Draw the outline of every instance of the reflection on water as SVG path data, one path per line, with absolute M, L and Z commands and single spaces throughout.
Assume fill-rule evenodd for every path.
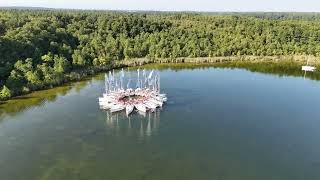
M 50 89 L 46 90 L 38 91 L 22 96 L 16 97 L 12 99 L 5 102 L 0 102 L 0 117 L 4 115 L 5 114 L 13 115 L 18 112 L 21 112 L 28 109 L 33 107 L 34 106 L 40 106 L 45 103 L 48 102 L 54 102 L 59 96 L 63 96 L 65 95 L 73 89 L 77 92 L 78 92 L 87 85 L 89 81 L 85 80 L 86 81 L 81 81 L 74 83 L 70 83 L 65 85 Z M 99 79 L 100 75 L 92 79 Z
M 204 64 L 200 63 L 200 64 L 185 63 L 153 64 L 145 65 L 145 68 L 150 69 L 155 68 L 159 70 L 166 70 L 168 69 L 176 71 L 176 72 L 187 69 L 191 70 L 204 69 L 208 69 L 213 67 L 218 68 L 234 69 L 239 68 L 248 70 L 252 72 L 260 72 L 260 73 L 276 75 L 280 76 L 285 76 L 304 77 L 308 79 L 316 80 L 320 80 L 320 66 L 318 65 L 316 66 L 317 68 L 315 72 L 306 73 L 300 69 L 304 65 L 302 62 L 298 62 L 289 60 L 285 60 L 277 62 L 273 61 L 259 61 L 253 62 L 241 61 L 229 62 L 213 64 Z
M 88 179 L 92 180 L 111 179 L 134 180 L 148 179 L 157 180 L 174 180 L 178 179 L 189 180 L 199 179 L 240 180 L 283 180 L 320 179 L 320 133 L 319 129 L 320 85 L 319 81 L 303 80 L 303 73 L 300 66 L 294 65 L 285 66 L 280 64 L 263 67 L 260 63 L 240 69 L 243 64 L 214 67 L 202 65 L 190 66 L 174 64 L 169 69 L 161 68 L 162 89 L 170 96 L 167 105 L 153 113 L 141 114 L 137 112 L 128 118 L 125 113 L 113 114 L 99 109 L 98 98 L 104 90 L 103 74 L 88 80 L 45 91 L 41 91 L 0 104 L 1 109 L 0 124 L 0 180 L 71 180 Z M 265 73 L 253 73 L 248 71 L 263 72 Z M 317 72 L 311 74 L 317 78 Z
M 105 111 L 106 115 L 106 124 L 108 129 L 113 131 L 116 135 L 119 131 L 126 133 L 135 133 L 139 135 L 140 139 L 143 139 L 144 137 L 148 137 L 152 136 L 153 133 L 157 133 L 160 125 L 160 117 L 161 109 L 158 109 L 153 112 L 154 113 L 150 112 L 144 113 L 138 111 L 136 112 L 132 115 L 128 117 L 126 115 L 124 112 L 114 113 L 108 112 L 110 111 Z
M 160 71 L 169 69 L 177 72 L 188 69 L 189 70 L 194 70 L 214 68 L 229 68 L 233 69 L 237 68 L 246 69 L 252 72 L 259 72 L 263 73 L 276 75 L 280 76 L 285 76 L 304 77 L 305 79 L 320 80 L 320 68 L 319 66 L 315 72 L 306 73 L 300 70 L 303 64 L 291 61 L 275 62 L 243 62 L 230 62 L 219 64 L 199 64 L 185 63 L 163 64 L 149 64 L 144 66 L 143 68 L 150 69 L 156 69 Z M 5 102 L 0 102 L 0 118 L 4 113 L 13 115 L 17 112 L 20 112 L 33 106 L 39 106 L 46 102 L 54 102 L 58 96 L 62 96 L 66 94 L 73 88 L 78 92 L 88 84 L 88 79 L 95 80 L 103 80 L 105 75 L 101 74 L 96 76 L 90 77 L 86 80 L 74 83 L 70 83 L 63 86 L 58 87 L 51 89 L 41 91 L 37 91 L 23 96 L 17 97 Z M 127 71 L 138 68 L 136 66 L 131 68 L 127 68 Z M 134 74 L 136 72 L 128 72 Z

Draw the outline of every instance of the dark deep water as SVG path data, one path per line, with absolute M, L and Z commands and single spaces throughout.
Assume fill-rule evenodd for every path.
M 117 180 L 196 180 L 299 180 L 311 180 L 320 179 L 320 82 L 299 77 L 281 76 L 251 72 L 241 69 L 212 68 L 178 69 L 180 70 L 161 69 L 161 89 L 168 94 L 168 101 L 162 110 L 144 117 L 136 113 L 129 119 L 121 114 L 111 116 L 99 109 L 97 99 L 104 90 L 103 74 L 86 81 L 79 82 L 50 90 L 34 93 L 0 106 L 0 180 L 100 180 L 104 179 Z

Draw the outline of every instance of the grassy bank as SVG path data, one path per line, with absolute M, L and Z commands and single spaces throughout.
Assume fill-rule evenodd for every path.
M 276 62 L 291 61 L 295 63 L 301 64 L 305 64 L 309 59 L 309 63 L 314 65 L 316 66 L 320 66 L 320 59 L 319 57 L 309 56 L 302 56 L 295 55 L 293 56 L 239 56 L 217 57 L 208 57 L 190 58 L 188 57 L 171 59 L 169 58 L 141 58 L 126 60 L 118 61 L 116 66 L 130 66 L 128 67 L 137 66 L 153 63 L 194 63 L 215 63 L 236 62 L 243 62 L 241 61 L 250 62 Z
M 317 57 L 303 56 L 266 56 L 262 57 L 258 56 L 233 56 L 229 57 L 214 57 L 192 58 L 161 59 L 142 58 L 136 59 L 125 60 L 117 61 L 108 65 L 101 67 L 92 67 L 81 69 L 76 70 L 64 75 L 63 80 L 59 83 L 55 85 L 46 86 L 41 88 L 26 91 L 18 95 L 25 95 L 38 90 L 49 89 L 54 87 L 63 85 L 67 83 L 81 80 L 87 77 L 101 72 L 105 72 L 114 69 L 125 67 L 133 67 L 140 66 L 148 64 L 162 64 L 166 65 L 166 69 L 174 64 L 190 64 L 190 66 L 201 65 L 214 65 L 218 67 L 240 68 L 244 68 L 253 71 L 276 74 L 289 75 L 301 76 L 301 65 L 305 65 L 308 60 L 310 65 L 311 64 L 317 67 L 318 71 L 320 68 L 320 61 Z M 318 76 L 317 74 L 310 78 L 319 80 Z M 13 95 L 11 99 L 17 96 L 17 95 Z

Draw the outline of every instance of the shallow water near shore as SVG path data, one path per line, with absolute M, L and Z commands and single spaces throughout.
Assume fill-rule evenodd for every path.
M 81 82 L 73 83 L 54 89 L 29 94 L 0 105 L 0 179 L 9 180 L 71 180 L 88 179 L 92 180 L 111 179 L 132 180 L 151 179 L 155 180 L 176 179 L 191 180 L 195 179 L 240 180 L 264 180 L 276 179 L 283 180 L 320 179 L 320 110 L 320 82 L 316 73 L 304 75 L 299 69 L 284 71 L 281 67 L 276 70 L 266 67 L 262 69 L 257 66 L 244 69 L 243 65 L 222 67 L 177 65 L 148 65 L 147 68 L 158 68 L 161 75 L 161 90 L 168 94 L 168 101 L 163 108 L 154 113 L 143 115 L 136 113 L 128 118 L 122 113 L 112 115 L 98 108 L 98 98 L 104 90 L 104 75 L 102 74 Z

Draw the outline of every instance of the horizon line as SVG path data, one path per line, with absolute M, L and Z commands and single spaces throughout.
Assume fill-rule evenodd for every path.
M 187 12 L 194 13 L 320 13 L 320 11 L 263 11 L 265 10 L 247 11 L 231 10 L 219 11 L 221 10 L 213 11 L 191 10 L 165 10 L 145 9 L 108 9 L 90 8 L 86 9 L 80 8 L 61 8 L 51 7 L 33 6 L 0 6 L 0 10 L 2 9 L 6 9 L 25 10 L 59 10 L 86 11 L 116 11 L 135 12 L 175 12 L 179 13 L 180 12 L 184 12 L 189 13 Z

